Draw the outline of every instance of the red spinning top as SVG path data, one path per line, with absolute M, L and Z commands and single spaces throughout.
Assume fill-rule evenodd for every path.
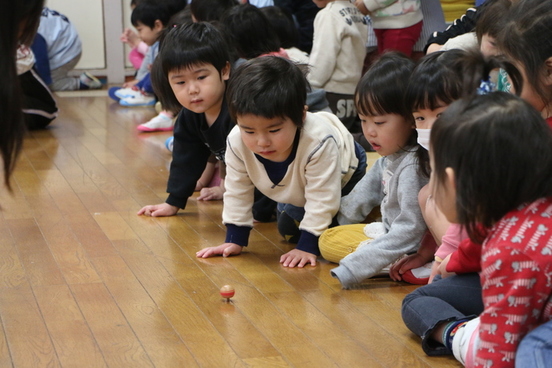
M 224 285 L 220 290 L 220 295 L 224 298 L 226 298 L 226 302 L 230 302 L 230 298 L 232 298 L 235 294 L 235 290 L 233 286 L 229 285 Z

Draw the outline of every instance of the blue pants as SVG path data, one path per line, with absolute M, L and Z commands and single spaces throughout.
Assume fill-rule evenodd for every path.
M 468 318 L 475 318 L 483 311 L 482 290 L 479 275 L 475 273 L 457 275 L 441 279 L 438 275 L 431 284 L 425 285 L 408 294 L 403 301 L 402 308 L 402 318 L 407 327 L 414 333 L 422 338 L 422 348 L 426 354 L 432 356 L 452 354 L 445 346 L 430 338 L 431 334 L 435 327 L 441 323 Z
M 550 367 L 552 360 L 552 321 L 549 321 L 533 330 L 524 337 L 520 343 L 516 354 L 515 365 L 516 368 L 524 368 L 528 367 L 535 368 L 543 368 Z
M 153 85 L 152 87 L 151 77 L 150 73 L 147 73 L 142 80 L 141 80 L 135 85 L 142 91 L 143 91 L 148 94 L 154 94 Z
M 290 204 L 278 203 L 277 206 L 277 224 L 279 233 L 291 243 L 297 243 L 299 239 L 300 233 L 298 226 L 299 222 L 303 219 L 305 212 L 304 208 L 295 206 Z M 342 189 L 341 196 L 347 195 L 362 178 L 365 174 L 367 165 L 366 153 L 364 149 L 361 145 L 355 142 L 355 154 L 359 161 L 357 168 L 346 185 Z M 334 217 L 334 222 L 330 225 L 334 227 L 337 223 Z

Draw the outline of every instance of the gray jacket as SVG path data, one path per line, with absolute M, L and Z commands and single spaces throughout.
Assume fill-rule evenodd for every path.
M 331 271 L 333 276 L 339 279 L 343 287 L 347 288 L 377 274 L 382 269 L 392 263 L 405 254 L 417 250 L 423 236 L 427 229 L 418 201 L 418 194 L 421 188 L 428 183 L 428 178 L 418 173 L 418 165 L 415 151 L 400 151 L 392 155 L 378 159 L 374 165 L 348 195 L 342 198 L 338 220 L 339 224 L 345 224 L 358 223 L 364 220 L 374 207 L 381 205 L 382 220 L 386 233 L 373 241 L 342 259 L 339 266 Z

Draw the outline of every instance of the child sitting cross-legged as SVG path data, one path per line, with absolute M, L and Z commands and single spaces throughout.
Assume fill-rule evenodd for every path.
M 420 190 L 428 181 L 428 154 L 416 141 L 416 132 L 413 116 L 404 99 L 408 78 L 414 67 L 413 62 L 405 55 L 395 52 L 389 52 L 380 57 L 362 78 L 355 93 L 355 101 L 362 125 L 364 135 L 375 151 L 382 155 L 350 193 L 342 199 L 337 219 L 340 225 L 324 232 L 320 239 L 320 248 L 323 258 L 341 264 L 332 270 L 332 275 L 338 279 L 344 288 L 349 288 L 379 273 L 387 266 L 406 254 L 417 250 L 427 230 L 417 198 Z M 381 207 L 382 221 L 366 225 L 362 223 L 376 205 Z
M 412 298 L 412 292 L 404 299 L 402 311 L 403 319 L 408 328 L 422 337 L 423 350 L 430 355 L 452 354 L 467 367 L 547 367 L 544 350 L 550 351 L 550 335 L 543 335 L 543 343 L 534 343 L 528 355 L 519 360 L 516 353 L 519 342 L 534 328 L 550 323 L 552 316 L 552 181 L 549 175 L 542 175 L 552 171 L 552 132 L 538 112 L 519 97 L 502 92 L 493 92 L 486 95 L 464 98 L 453 103 L 436 122 L 432 129 L 430 138 L 431 174 L 430 186 L 437 205 L 450 222 L 459 224 L 468 234 L 473 243 L 463 242 L 458 250 L 445 258 L 439 268 L 440 275 L 446 278 L 420 288 L 415 291 L 433 290 L 428 297 Z M 462 308 L 469 302 L 468 298 L 453 304 L 449 302 L 451 293 L 459 293 L 448 280 L 457 279 L 460 275 L 449 275 L 467 268 L 479 269 L 480 290 L 471 289 L 480 293 L 483 310 L 477 319 L 472 310 Z
M 279 203 L 279 213 L 278 222 L 291 218 L 299 223 L 300 234 L 296 248 L 281 256 L 280 261 L 286 267 L 302 267 L 308 264 L 315 266 L 318 253 L 318 236 L 330 226 L 339 208 L 341 196 L 349 192 L 364 174 L 366 165 L 365 153 L 336 116 L 327 112 L 310 113 L 306 111 L 306 99 L 308 84 L 302 70 L 291 61 L 280 57 L 268 56 L 249 60 L 236 69 L 231 75 L 227 89 L 227 98 L 230 114 L 235 120 L 237 125 L 228 135 L 226 155 L 226 173 L 223 220 L 227 227 L 226 242 L 218 246 L 206 248 L 196 253 L 198 257 L 206 258 L 216 255 L 238 255 L 247 244 L 250 231 L 253 225 L 252 209 L 255 187 L 265 195 Z

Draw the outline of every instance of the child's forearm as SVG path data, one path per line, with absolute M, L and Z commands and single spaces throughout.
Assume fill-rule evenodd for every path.
M 297 249 L 317 255 L 320 255 L 319 247 L 318 246 L 318 241 L 319 237 L 305 230 L 301 230 L 301 234 L 296 248 Z
M 242 246 L 248 246 L 248 241 L 249 235 L 252 228 L 245 226 L 239 226 L 232 224 L 226 224 L 227 230 L 225 243 L 233 243 Z
M 196 186 L 196 190 L 199 190 L 207 186 L 211 181 L 213 177 L 216 167 L 215 168 L 216 163 L 208 161 L 204 170 L 201 176 L 198 180 Z

